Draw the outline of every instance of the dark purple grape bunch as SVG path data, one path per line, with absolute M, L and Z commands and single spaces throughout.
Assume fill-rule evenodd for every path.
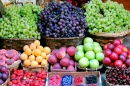
M 107 70 L 106 73 L 106 78 L 109 83 L 116 85 L 130 85 L 130 68 L 116 67 L 117 68 L 112 68 Z
M 51 2 L 46 5 L 44 9 L 40 14 L 38 18 L 38 26 L 39 30 L 42 34 L 42 35 L 46 37 L 59 38 L 63 38 L 76 37 L 80 37 L 85 35 L 85 28 L 87 27 L 86 23 L 85 18 L 81 9 L 72 5 L 65 1 L 63 3 L 57 2 Z

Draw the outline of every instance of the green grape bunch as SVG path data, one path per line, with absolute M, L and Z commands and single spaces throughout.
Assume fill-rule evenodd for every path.
M 117 4 L 119 3 L 108 0 L 104 3 L 100 0 L 91 0 L 90 2 L 85 4 L 83 7 L 84 11 L 85 10 L 84 14 L 86 17 L 85 19 L 87 23 L 89 31 L 90 34 L 101 33 L 101 32 L 112 33 L 116 33 L 128 30 L 129 28 L 130 30 L 130 12 L 124 9 L 123 5 L 121 4 Z
M 5 11 L 5 15 L 2 16 L 2 18 L 0 18 L 0 37 L 3 38 L 12 38 L 27 39 L 31 39 L 33 38 L 40 39 L 40 33 L 39 33 L 37 28 L 38 16 L 42 9 L 40 6 L 34 5 L 30 3 L 28 4 L 24 4 L 23 6 L 19 6 L 13 5 L 9 7 L 7 7 Z

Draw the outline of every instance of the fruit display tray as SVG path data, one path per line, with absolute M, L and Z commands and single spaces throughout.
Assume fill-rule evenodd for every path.
M 50 71 L 53 72 L 76 72 L 77 70 L 76 61 L 75 63 L 75 70 L 73 71 L 68 70 L 64 69 L 53 69 L 51 64 L 50 66 Z
M 92 72 L 49 72 L 48 75 L 48 80 L 51 76 L 56 75 L 60 75 L 61 79 L 63 77 L 61 76 L 67 75 L 71 75 L 73 78 L 72 85 L 70 86 L 75 86 L 74 83 L 74 77 L 77 75 L 82 75 L 83 79 L 83 83 L 81 83 L 85 86 L 90 86 L 86 84 L 85 76 L 90 75 L 96 75 L 98 77 L 96 86 L 100 86 L 100 82 L 101 84 L 100 79 L 100 72 L 98 71 L 94 71 Z

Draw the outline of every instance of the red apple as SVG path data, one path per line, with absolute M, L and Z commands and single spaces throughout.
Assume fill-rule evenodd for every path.
M 128 55 L 130 55 L 130 50 L 128 50 Z
M 111 50 L 115 49 L 114 48 L 114 45 L 110 43 L 111 44 L 108 44 L 107 48 Z
M 120 54 L 122 53 L 122 49 L 118 47 L 115 47 L 114 50 L 115 53 Z
M 130 58 L 130 56 L 129 54 L 127 58 Z
M 123 45 L 122 44 L 115 46 L 118 47 L 122 49 L 123 49 Z
M 126 58 L 128 56 L 127 53 L 128 52 L 122 52 L 121 55 L 124 55 Z
M 130 58 L 126 59 L 126 62 L 125 63 L 127 67 L 130 67 Z
M 119 55 L 119 60 L 122 60 L 120 61 L 125 62 L 126 61 L 126 57 L 123 55 Z
M 121 60 L 117 60 L 114 62 L 114 66 L 117 67 L 122 67 L 123 63 Z
M 109 57 L 105 57 L 103 60 L 103 64 L 107 66 L 109 66 L 111 63 L 111 61 Z
M 127 47 L 123 46 L 123 50 L 124 52 L 128 52 L 128 51 Z
M 117 53 L 113 52 L 112 53 L 110 56 L 110 59 L 114 61 L 118 60 L 118 56 Z
M 112 51 L 109 49 L 105 50 L 104 54 L 105 52 L 105 57 L 109 57 L 111 55 Z
M 103 47 L 104 51 L 105 49 L 106 51 L 108 44 L 105 44 Z
M 121 44 L 121 41 L 119 39 L 115 39 L 113 42 L 114 45 L 116 46 Z

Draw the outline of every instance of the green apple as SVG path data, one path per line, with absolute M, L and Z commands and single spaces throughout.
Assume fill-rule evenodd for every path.
M 83 57 L 84 57 L 84 52 L 80 51 L 77 51 L 74 56 L 75 60 L 78 61 Z
M 92 51 L 94 47 L 93 48 L 93 43 L 85 43 L 84 45 L 84 49 L 87 53 L 87 51 Z
M 97 42 L 93 42 L 94 47 L 99 46 L 101 45 Z
M 96 59 L 101 62 L 104 58 L 104 54 L 102 53 L 96 53 Z
M 78 45 L 77 47 L 76 45 L 76 50 L 79 51 L 84 51 L 83 46 L 84 45 Z
M 89 61 L 90 67 L 90 68 L 95 69 L 99 67 L 99 64 L 98 60 L 94 59 L 93 59 Z
M 78 61 L 80 62 L 78 62 L 80 67 L 83 68 L 87 68 L 89 65 L 89 60 L 85 57 L 82 58 Z
M 86 37 L 84 40 L 84 44 L 87 43 L 93 43 L 93 39 L 89 37 Z
M 94 46 L 94 51 L 95 53 L 99 53 L 102 52 L 102 48 L 100 46 L 96 46 L 95 48 Z
M 95 58 L 95 53 L 93 51 L 89 51 L 85 53 L 85 57 L 89 59 L 87 60 L 91 60 Z

